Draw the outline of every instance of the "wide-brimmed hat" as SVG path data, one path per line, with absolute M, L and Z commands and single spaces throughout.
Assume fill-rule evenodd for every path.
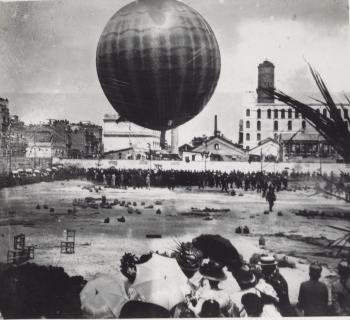
M 210 260 L 209 262 L 202 265 L 199 270 L 200 274 L 205 278 L 209 280 L 216 281 L 222 281 L 226 279 L 227 277 L 224 272 L 223 270 L 223 266 L 214 261 Z
M 240 285 L 241 284 L 246 285 L 255 283 L 256 282 L 256 278 L 251 268 L 248 264 L 243 264 L 240 269 L 237 275 L 237 279 Z
M 203 255 L 201 251 L 199 249 L 195 248 L 191 242 L 183 242 L 178 245 L 176 250 L 175 251 L 175 256 L 178 263 L 181 268 L 182 269 L 188 271 L 197 271 L 200 267 L 202 263 L 203 259 Z
M 267 256 L 262 256 L 261 255 L 260 260 L 259 264 L 263 267 L 270 266 L 276 266 L 277 264 L 277 262 L 275 258 L 271 255 L 265 255 Z

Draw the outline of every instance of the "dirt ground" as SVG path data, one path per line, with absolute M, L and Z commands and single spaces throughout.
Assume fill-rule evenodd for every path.
M 253 253 L 275 253 L 281 256 L 288 255 L 296 264 L 296 269 L 281 268 L 281 272 L 289 282 L 291 301 L 296 302 L 300 283 L 308 279 L 308 262 L 317 260 L 324 264 L 323 279 L 328 283 L 334 276 L 334 269 L 339 260 L 324 256 L 326 249 L 319 245 L 311 244 L 309 240 L 320 238 L 326 242 L 340 237 L 343 232 L 332 229 L 328 225 L 350 227 L 348 220 L 336 218 L 312 219 L 294 215 L 295 211 L 303 209 L 330 212 L 343 212 L 350 215 L 350 207 L 341 200 L 326 198 L 322 195 L 315 195 L 313 190 L 292 192 L 284 191 L 277 194 L 277 200 L 273 214 L 263 214 L 268 207 L 267 202 L 256 192 L 243 192 L 242 196 L 230 196 L 215 190 L 199 191 L 196 187 L 189 190 L 182 188 L 171 191 L 167 189 L 135 190 L 103 189 L 98 192 L 88 190 L 89 182 L 76 180 L 71 181 L 43 183 L 0 190 L 0 262 L 6 262 L 6 252 L 13 247 L 13 236 L 23 232 L 26 236 L 26 245 L 35 245 L 35 257 L 34 262 L 38 264 L 60 266 L 70 275 L 81 275 L 89 280 L 102 272 L 119 277 L 119 259 L 126 252 L 141 254 L 153 250 L 165 251 L 169 253 L 176 247 L 176 241 L 189 241 L 198 235 L 208 233 L 219 234 L 230 239 L 247 261 Z M 89 197 L 100 197 L 105 195 L 108 201 L 114 200 L 136 202 L 141 214 L 128 214 L 127 208 L 117 205 L 109 209 L 77 208 L 76 214 L 68 213 L 74 199 Z M 65 241 L 65 232 L 67 228 L 76 230 L 76 244 L 75 255 L 60 254 L 60 241 Z M 207 221 L 202 217 L 185 215 L 191 211 L 191 207 L 202 209 L 206 207 L 218 209 L 231 209 L 227 212 L 212 213 L 213 220 Z M 236 227 L 247 225 L 250 230 L 250 235 L 235 234 Z M 260 248 L 257 241 L 262 234 L 266 239 L 266 246 Z M 162 234 L 162 239 L 147 239 L 146 234 Z M 141 202 L 154 205 L 153 209 L 145 209 Z M 229 279 L 223 286 L 231 288 L 233 280 Z M 122 215 L 126 218 L 125 224 L 117 221 Z M 52 212 L 43 208 L 44 204 L 56 210 Z M 110 223 L 103 223 L 106 217 L 110 218 Z M 162 201 L 160 205 L 155 205 L 156 200 Z M 41 209 L 36 209 L 37 204 L 41 204 Z M 157 209 L 161 209 L 161 214 L 156 214 Z M 282 216 L 277 215 L 278 211 L 282 212 Z

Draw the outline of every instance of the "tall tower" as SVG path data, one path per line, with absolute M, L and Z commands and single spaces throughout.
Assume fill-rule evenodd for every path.
M 178 126 L 177 128 L 173 128 L 171 131 L 171 153 L 174 154 L 178 154 Z
M 258 79 L 257 98 L 257 102 L 260 103 L 274 103 L 274 99 L 273 97 L 269 97 L 264 91 L 264 89 L 270 89 L 274 88 L 274 65 L 270 62 L 266 60 L 263 63 L 259 64 L 258 69 Z

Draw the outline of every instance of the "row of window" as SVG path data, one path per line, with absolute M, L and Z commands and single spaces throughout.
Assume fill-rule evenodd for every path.
M 293 129 L 292 122 L 290 119 L 287 124 L 288 131 L 294 130 Z M 274 131 L 278 131 L 279 130 L 278 128 L 279 126 L 278 121 L 274 121 Z M 261 121 L 257 121 L 257 131 L 261 131 Z M 302 129 L 304 130 L 306 127 L 306 122 L 304 121 L 302 121 Z M 249 129 L 250 129 L 250 121 L 246 121 L 246 128 Z
M 246 133 L 246 141 L 250 141 L 250 133 Z M 261 134 L 259 133 L 257 133 L 257 141 L 260 141 L 261 139 Z
M 279 118 L 279 114 L 280 112 L 281 119 L 286 119 L 286 114 L 289 119 L 293 118 L 293 110 L 288 108 L 287 112 L 285 109 L 280 110 L 276 109 L 275 110 L 267 109 L 267 118 L 270 119 L 272 118 L 272 112 L 275 119 Z M 344 116 L 345 119 L 349 116 L 349 112 L 347 108 L 343 110 Z M 260 119 L 261 117 L 261 109 L 257 109 L 257 118 Z M 327 117 L 328 113 L 327 109 L 323 109 L 322 112 L 323 116 Z M 250 118 L 251 111 L 250 109 L 246 109 L 246 116 Z M 295 120 L 299 118 L 299 112 L 295 111 L 294 116 Z M 343 111 L 339 108 L 338 107 L 338 111 L 341 117 L 341 111 Z M 315 110 L 319 113 L 321 113 L 321 109 Z

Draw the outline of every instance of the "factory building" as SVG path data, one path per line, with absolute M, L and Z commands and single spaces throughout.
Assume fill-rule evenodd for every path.
M 275 72 L 275 66 L 270 62 L 266 60 L 258 66 L 258 86 L 256 90 L 256 94 L 252 92 L 248 92 L 248 99 L 245 103 L 244 108 L 243 118 L 240 122 L 239 142 L 248 151 L 254 149 L 268 139 L 273 139 L 280 147 L 280 160 L 287 160 L 296 157 L 302 158 L 323 156 L 321 157 L 337 158 L 333 149 L 317 131 L 298 112 L 281 102 L 275 102 L 274 98 L 268 96 L 264 89 L 274 88 Z M 325 116 L 329 116 L 325 107 L 320 103 L 314 103 L 309 105 Z M 339 108 L 339 112 L 341 112 L 343 117 L 349 112 L 349 105 L 347 104 L 344 111 Z

